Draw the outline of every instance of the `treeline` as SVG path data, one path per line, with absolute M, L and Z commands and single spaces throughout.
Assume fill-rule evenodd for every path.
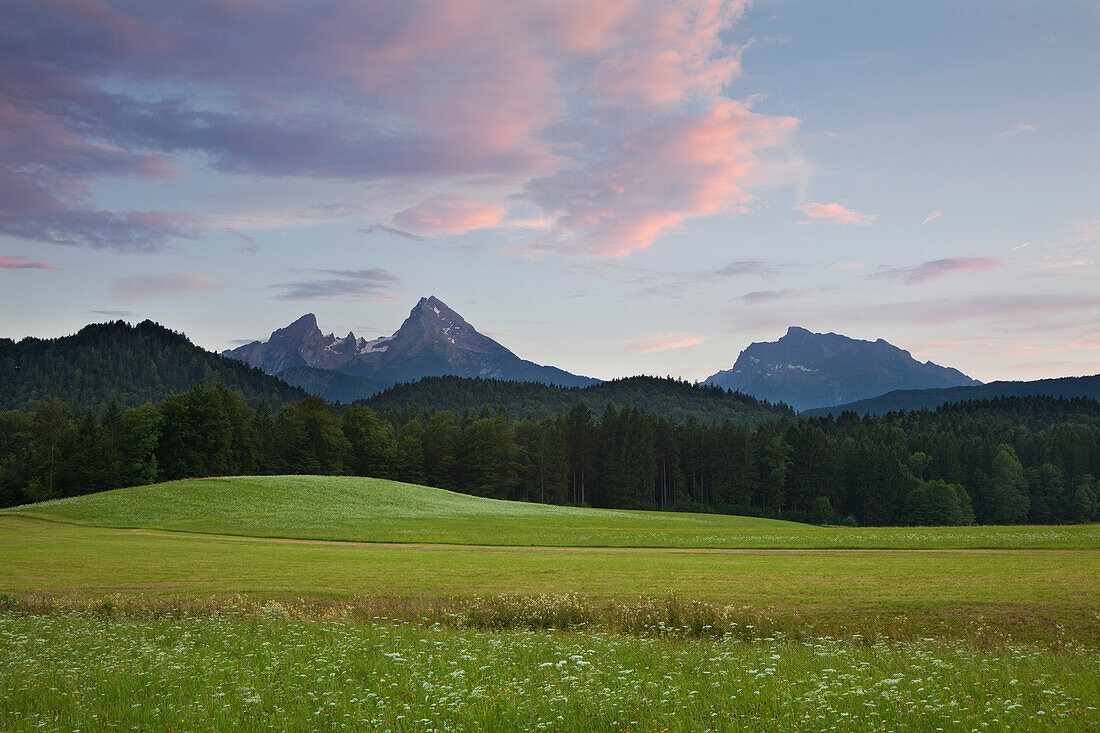
M 529 417 L 539 420 L 564 414 L 581 403 L 603 406 L 611 402 L 618 408 L 635 407 L 652 414 L 680 421 L 693 417 L 701 422 L 718 423 L 726 420 L 753 425 L 795 415 L 786 405 L 772 404 L 738 392 L 731 392 L 721 387 L 700 385 L 680 379 L 639 376 L 611 380 L 585 387 L 563 387 L 538 383 L 449 376 L 438 376 L 393 386 L 361 402 L 380 413 L 397 410 L 403 415 L 420 419 L 433 412 L 447 410 L 457 415 L 487 407 L 492 411 L 502 408 L 514 419 Z
M 1087 399 L 1012 398 L 862 419 L 850 413 L 838 419 L 786 420 L 751 427 L 728 422 L 709 424 L 692 419 L 679 422 L 634 408 L 607 407 L 597 416 L 583 402 L 557 418 L 511 420 L 503 410 L 455 413 L 442 411 L 408 419 L 399 410 L 378 414 L 362 404 L 339 409 L 311 396 L 273 411 L 263 402 L 254 410 L 239 393 L 213 383 L 129 410 L 113 403 L 103 410 L 73 414 L 57 399 L 32 412 L 0 412 L 0 503 L 11 505 L 163 480 L 233 474 L 353 474 L 389 478 L 503 499 L 606 507 L 710 511 L 780 517 L 802 521 L 869 525 L 1084 522 L 1098 518 L 1096 475 L 1100 475 L 1100 403 Z

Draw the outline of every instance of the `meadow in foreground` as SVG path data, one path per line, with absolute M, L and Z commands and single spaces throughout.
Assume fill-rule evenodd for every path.
M 18 507 L 0 512 L 90 526 L 157 529 L 229 535 L 371 542 L 515 546 L 543 546 L 840 549 L 1100 549 L 1100 525 L 846 528 L 822 527 L 779 520 L 728 515 L 594 509 L 496 500 L 387 480 L 358 477 L 304 476 L 266 476 L 185 480 L 122 489 Z
M 1093 730 L 1099 725 L 1100 665 L 1095 656 L 1077 651 L 1053 652 L 1011 645 L 982 650 L 966 643 L 919 640 L 907 643 L 829 638 L 794 640 L 781 635 L 692 640 L 553 631 L 487 631 L 407 624 L 379 618 L 370 623 L 292 618 L 285 607 L 273 603 L 251 614 L 229 610 L 205 616 L 121 616 L 114 612 L 0 613 L 0 728 L 7 730 L 400 730 L 411 731 L 533 730 L 578 731 L 819 730 L 1001 731 L 1006 730 Z
M 0 593 L 92 600 L 115 594 L 147 599 L 246 596 L 259 599 L 376 600 L 397 604 L 458 600 L 481 596 L 579 594 L 594 602 L 632 602 L 640 598 L 679 597 L 737 609 L 745 621 L 787 630 L 812 629 L 815 634 L 876 633 L 905 638 L 920 636 L 983 638 L 1050 644 L 1069 642 L 1095 645 L 1100 636 L 1100 553 L 1088 551 L 992 551 L 775 550 L 711 551 L 457 547 L 396 547 L 372 544 L 295 542 L 86 527 L 0 515 Z
M 755 518 L 592 510 L 500 502 L 389 482 L 319 477 L 277 477 L 177 482 L 50 502 L 0 514 L 0 675 L 0 730 L 562 730 L 566 731 L 823 730 L 1098 730 L 1100 603 L 1100 527 L 824 528 Z

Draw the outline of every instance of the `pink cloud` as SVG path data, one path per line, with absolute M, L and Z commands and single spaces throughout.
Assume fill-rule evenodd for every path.
M 394 216 L 393 223 L 398 230 L 418 235 L 462 234 L 474 230 L 493 227 L 501 223 L 508 211 L 504 206 L 450 196 L 433 196 L 413 207 L 403 210 Z
M 877 216 L 858 212 L 836 203 L 825 204 L 817 203 L 808 203 L 797 207 L 801 212 L 810 219 L 818 220 L 837 225 L 847 225 L 868 226 L 876 220 Z
M 708 341 L 710 337 L 694 335 L 683 332 L 671 332 L 654 334 L 628 341 L 625 351 L 642 354 L 673 350 L 689 347 Z
M 603 57 L 596 66 L 588 86 L 600 100 L 622 106 L 637 105 L 655 107 L 677 104 L 690 98 L 713 100 L 719 96 L 723 88 L 741 73 L 740 48 L 723 44 L 719 34 L 735 22 L 747 3 L 703 0 L 691 3 L 656 2 L 645 9 L 623 16 L 617 37 L 616 51 Z
M 779 300 L 798 298 L 806 295 L 807 291 L 799 289 L 784 289 L 780 290 L 775 290 L 755 291 L 747 293 L 739 298 L 744 302 L 751 304 L 759 304 L 773 302 Z
M 714 102 L 711 111 L 691 115 L 673 116 L 628 134 L 609 155 L 584 165 L 568 168 L 553 176 L 533 180 L 528 187 L 529 198 L 556 216 L 556 225 L 565 240 L 600 255 L 620 258 L 650 247 L 656 239 L 689 218 L 736 211 L 753 199 L 744 184 L 761 150 L 785 140 L 798 124 L 794 118 L 758 116 L 741 103 L 726 100 Z
M 1001 265 L 1001 261 L 993 258 L 976 257 L 966 258 L 946 258 L 926 262 L 916 266 L 890 269 L 876 274 L 871 277 L 897 278 L 910 283 L 920 283 L 936 279 L 953 273 L 970 271 L 975 272 L 990 270 Z
M 91 184 L 106 176 L 172 176 L 174 156 L 191 155 L 216 171 L 361 183 L 383 181 L 455 193 L 472 177 L 492 177 L 503 182 L 478 209 L 431 212 L 426 202 L 393 217 L 420 224 L 420 232 L 452 233 L 499 224 L 507 195 L 523 197 L 554 221 L 553 245 L 619 258 L 644 249 L 689 218 L 739 212 L 753 197 L 747 189 L 762 152 L 788 139 L 797 120 L 761 115 L 723 95 L 741 72 L 741 48 L 723 37 L 747 6 L 745 0 L 568 0 L 510 3 L 505 11 L 497 0 L 379 0 L 264 3 L 212 0 L 194 3 L 130 4 L 118 10 L 98 0 L 0 5 L 0 35 L 0 85 L 14 110 L 0 120 L 0 159 L 8 163 L 21 147 L 31 153 L 5 168 L 27 193 L 43 193 L 41 216 L 0 200 L 0 224 L 5 232 L 45 241 L 148 250 L 173 237 L 194 235 L 195 227 L 142 225 L 142 212 L 99 211 L 88 201 Z M 83 221 L 92 221 L 94 236 L 84 237 Z
M 996 134 L 999 137 L 1006 137 L 1034 131 L 1034 126 L 1029 123 L 1022 123 Z
M 224 287 L 208 276 L 202 274 L 181 272 L 164 274 L 127 276 L 115 279 L 110 288 L 112 303 L 122 303 L 159 299 L 187 298 L 215 291 Z
M 51 264 L 41 262 L 25 261 L 28 257 L 24 255 L 20 256 L 0 256 L 0 269 L 41 269 L 56 270 L 59 269 Z

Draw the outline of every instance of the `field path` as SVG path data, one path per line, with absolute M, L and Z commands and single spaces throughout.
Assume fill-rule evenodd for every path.
M 942 554 L 1024 554 L 1039 553 L 1055 555 L 1096 554 L 1096 550 L 993 548 L 890 548 L 886 549 L 870 548 L 693 548 L 568 546 L 554 545 L 497 545 L 442 543 L 403 543 L 263 537 L 165 530 L 132 529 L 123 531 L 130 534 L 167 537 L 186 536 L 205 540 L 314 546 L 363 547 L 386 549 L 425 550 L 439 549 L 530 552 L 546 552 L 635 554 L 640 553 L 665 554 L 780 554 L 863 553 L 869 552 L 906 554 L 917 553 Z

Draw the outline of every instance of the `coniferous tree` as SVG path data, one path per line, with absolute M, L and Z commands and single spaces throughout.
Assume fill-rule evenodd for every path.
M 66 439 L 72 427 L 67 408 L 60 400 L 55 398 L 43 405 L 34 413 L 34 449 L 32 458 L 35 468 L 32 482 L 28 486 L 28 495 L 34 500 L 50 499 L 59 495 L 60 489 L 59 482 L 65 461 L 64 449 Z
M 1023 468 L 1015 452 L 1010 446 L 1003 444 L 998 447 L 996 456 L 993 460 L 986 490 L 989 522 L 996 524 L 1011 524 L 1020 522 L 1028 516 L 1029 500 L 1027 494 L 1027 484 Z

